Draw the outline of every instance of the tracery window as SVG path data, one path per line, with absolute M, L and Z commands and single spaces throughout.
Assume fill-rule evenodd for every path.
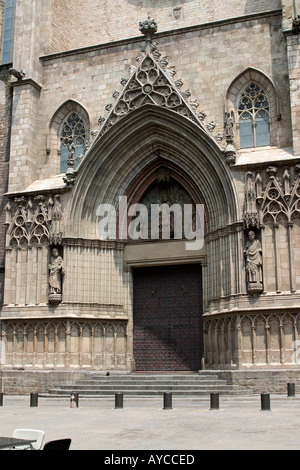
M 79 161 L 79 155 L 84 155 L 85 151 L 86 140 L 87 134 L 86 126 L 83 120 L 76 112 L 72 111 L 66 118 L 62 125 L 60 134 L 61 146 L 61 162 L 60 169 L 61 173 L 66 172 L 68 167 L 68 160 L 70 152 L 74 151 L 74 168 L 78 167 Z
M 270 145 L 270 109 L 268 97 L 262 87 L 252 81 L 243 91 L 240 97 L 238 107 L 240 135 L 240 148 L 245 148 L 265 146 Z

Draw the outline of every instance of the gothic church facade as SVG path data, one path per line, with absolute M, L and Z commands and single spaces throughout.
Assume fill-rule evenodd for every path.
M 0 5 L 1 56 L 0 77 L 0 169 L 1 187 L 0 202 L 1 372 L 3 379 L 11 371 L 66 371 L 171 372 L 208 370 L 300 370 L 298 353 L 300 342 L 300 83 L 299 72 L 300 2 L 293 0 L 181 0 L 126 0 L 92 1 L 66 0 L 33 1 L 1 0 Z M 164 236 L 164 221 L 159 217 L 157 236 L 153 237 L 151 207 L 162 209 L 162 204 L 183 211 L 190 206 L 191 230 L 196 238 L 197 207 L 204 209 L 199 228 L 203 236 L 197 245 L 185 234 L 177 236 L 173 211 L 167 212 L 169 236 Z M 148 214 L 142 228 L 141 213 L 146 207 Z

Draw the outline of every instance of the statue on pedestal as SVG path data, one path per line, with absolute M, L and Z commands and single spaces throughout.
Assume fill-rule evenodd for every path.
M 257 294 L 263 291 L 262 270 L 262 249 L 260 241 L 255 238 L 255 234 L 253 231 L 249 231 L 248 236 L 248 240 L 245 246 L 244 253 L 246 262 L 247 282 L 247 288 L 249 293 L 253 294 Z
M 51 261 L 49 265 L 49 303 L 57 303 L 61 302 L 62 298 L 62 278 L 65 272 L 62 258 L 59 254 L 58 250 L 55 247 L 52 251 Z

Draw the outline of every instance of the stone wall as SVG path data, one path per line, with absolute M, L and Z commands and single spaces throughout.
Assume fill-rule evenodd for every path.
M 48 53 L 73 49 L 78 48 L 79 44 L 81 45 L 83 38 L 90 35 L 80 29 L 78 18 L 84 13 L 86 18 L 88 17 L 87 12 L 86 3 L 83 4 L 80 0 L 74 0 L 71 2 L 67 0 L 51 0 L 52 8 L 50 8 L 50 13 L 52 17 L 50 35 L 51 33 L 49 49 L 46 51 Z M 92 7 L 91 13 L 94 15 L 94 7 Z M 86 29 L 90 30 L 89 25 Z
M 13 114 L 14 118 L 12 123 L 11 132 L 12 145 L 11 146 L 10 156 L 11 164 L 9 176 L 9 191 L 13 191 L 21 187 L 25 188 L 37 178 L 37 163 L 40 153 L 36 136 L 38 132 L 38 115 L 40 88 L 35 82 L 30 79 L 14 82 Z
M 61 387 L 62 384 L 71 385 L 77 380 L 83 379 L 85 376 L 85 372 L 75 371 L 70 372 L 66 371 L 48 371 L 44 370 L 34 371 L 28 371 L 17 370 L 13 371 L 0 371 L 0 387 L 2 382 L 2 387 L 0 391 L 6 395 L 26 395 L 32 393 L 46 393 L 51 389 L 57 387 Z
M 5 210 L 6 200 L 3 195 L 7 191 L 8 185 L 9 158 L 10 146 L 10 134 L 11 112 L 12 101 L 11 100 L 11 94 L 10 81 L 8 73 L 8 66 L 2 66 L 0 69 L 0 309 L 3 303 L 4 283 L 5 246 L 5 229 L 6 231 L 5 222 L 6 222 L 5 215 Z
M 295 153 L 298 154 L 300 153 L 300 89 L 299 84 L 300 58 L 300 51 L 299 34 L 293 34 L 293 32 L 289 34 L 288 33 L 286 38 L 287 42 L 287 48 L 289 68 L 289 82 L 291 101 L 291 109 L 293 140 L 293 145 Z
M 84 8 L 77 0 L 72 2 L 72 12 L 68 6 L 68 2 L 54 2 L 53 17 L 53 25 L 58 26 L 52 39 L 52 52 L 81 47 L 112 42 L 122 39 L 138 36 L 137 26 L 138 22 L 147 19 L 148 13 L 158 22 L 160 31 L 165 31 L 232 18 L 280 8 L 280 0 L 265 0 L 261 1 L 245 0 L 227 0 L 225 8 L 223 3 L 218 0 L 184 0 L 180 2 L 176 0 L 159 0 L 154 2 L 149 0 L 105 0 L 101 2 L 86 0 Z M 63 8 L 63 15 L 60 13 Z
M 191 101 L 195 99 L 200 103 L 196 111 L 205 113 L 205 126 L 213 122 L 213 135 L 224 137 L 224 108 L 226 93 L 233 80 L 250 66 L 259 70 L 272 77 L 279 90 L 282 109 L 282 115 L 276 140 L 281 148 L 291 146 L 289 94 L 286 84 L 288 71 L 286 53 L 280 30 L 281 16 L 272 16 L 254 21 L 238 21 L 211 29 L 208 25 L 198 29 L 170 35 L 163 34 L 157 36 L 158 47 L 163 56 L 168 57 L 168 70 L 176 70 L 176 77 L 184 82 L 184 89 L 191 93 Z M 59 159 L 57 143 L 51 148 L 51 121 L 63 104 L 70 100 L 80 104 L 89 117 L 90 131 L 97 131 L 99 117 L 106 115 L 105 107 L 115 101 L 112 97 L 115 90 L 121 91 L 120 79 L 128 76 L 129 67 L 137 66 L 136 58 L 144 41 L 141 39 L 115 46 L 94 48 L 90 51 L 44 57 L 42 61 L 44 85 L 39 102 L 39 112 L 37 126 L 38 143 L 40 148 L 37 178 L 47 178 L 59 172 Z M 24 183 L 17 175 L 12 181 L 11 190 L 19 189 Z M 253 47 L 245 49 L 249 36 L 252 36 Z M 260 44 L 264 44 L 264 54 L 257 54 Z M 135 23 L 136 35 L 139 36 L 138 24 Z M 219 74 L 218 70 L 226 70 L 226 73 Z M 275 117 L 274 126 L 277 126 Z
M 240 391 L 252 392 L 257 394 L 264 393 L 287 394 L 287 383 L 294 383 L 295 385 L 296 395 L 300 390 L 300 381 L 299 370 L 277 370 L 275 369 L 271 371 L 268 370 L 222 371 L 218 373 L 220 379 L 226 379 L 228 383 L 233 385 Z
M 292 0 L 286 0 L 282 16 L 280 0 L 227 0 L 226 5 L 218 0 L 157 1 L 141 0 L 87 1 L 83 9 L 79 0 L 58 2 L 54 0 L 48 13 L 47 2 L 19 2 L 17 8 L 14 67 L 26 71 L 25 79 L 13 81 L 13 116 L 11 136 L 9 185 L 6 189 L 9 133 L 0 148 L 1 186 L 13 194 L 6 214 L 10 222 L 6 262 L 6 299 L 2 314 L 2 334 L 5 339 L 8 367 L 32 368 L 57 367 L 102 369 L 109 365 L 122 371 L 132 367 L 132 279 L 129 266 L 124 265 L 123 246 L 100 244 L 96 232 L 96 211 L 99 203 L 115 202 L 119 195 L 130 193 L 131 197 L 141 195 L 141 181 L 147 179 L 160 158 L 182 180 L 193 180 L 190 187 L 205 200 L 208 212 L 207 257 L 203 262 L 204 308 L 207 315 L 207 365 L 213 367 L 297 367 L 298 363 L 289 361 L 295 352 L 292 345 L 299 337 L 298 313 L 300 271 L 296 261 L 300 245 L 299 210 L 299 104 L 299 31 L 293 25 Z M 258 82 L 270 96 L 271 148 L 237 152 L 237 161 L 226 162 L 224 112 L 230 106 L 236 111 L 237 99 L 243 87 L 252 80 Z M 143 85 L 129 82 L 140 63 L 146 67 L 141 71 L 149 80 L 148 65 L 144 60 L 145 39 L 139 31 L 139 22 L 146 19 L 149 12 L 159 25 L 151 46 L 156 58 L 152 69 L 167 87 L 162 93 L 171 100 L 138 107 L 122 120 L 115 113 L 116 127 L 112 118 L 105 122 L 127 83 L 150 96 Z M 60 172 L 60 127 L 71 110 L 77 112 L 85 122 L 90 146 L 76 176 L 76 184 L 67 186 Z M 264 282 L 257 298 L 249 296 L 243 251 L 249 226 L 246 216 L 260 219 L 253 224 L 262 245 Z M 51 246 L 58 243 L 66 265 L 61 305 L 49 305 L 48 265 Z M 4 129 L 9 129 L 8 110 L 8 85 L 0 78 L 0 108 Z M 171 106 L 174 97 L 182 103 L 174 78 L 183 81 L 182 90 L 189 104 L 186 117 Z M 61 195 L 59 229 L 55 232 L 52 216 L 57 192 Z M 247 196 L 254 198 L 255 211 L 246 213 L 244 207 Z M 128 323 L 126 333 L 116 330 L 119 319 Z M 238 151 L 238 124 L 234 129 L 236 147 Z M 243 322 L 236 321 L 239 308 L 243 313 Z M 2 264 L 3 251 L 0 247 L 0 289 Z M 0 224 L 5 223 L 1 199 Z M 282 32 L 282 19 L 288 31 Z M 133 97 L 129 105 L 136 108 Z M 273 313 L 275 304 L 280 313 Z M 294 310 L 285 314 L 283 308 Z M 104 121 L 105 131 L 99 126 Z

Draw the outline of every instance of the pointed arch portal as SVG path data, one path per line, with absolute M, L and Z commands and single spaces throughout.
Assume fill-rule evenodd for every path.
M 108 116 L 99 119 L 100 129 L 97 137 L 77 170 L 76 181 L 69 209 L 67 236 L 92 239 L 97 237 L 97 225 L 100 206 L 114 207 L 113 213 L 122 218 L 119 201 L 125 199 L 127 204 L 179 203 L 203 204 L 205 216 L 202 229 L 207 233 L 222 230 L 238 221 L 238 204 L 231 173 L 225 161 L 225 155 L 219 145 L 200 120 L 180 89 L 180 81 L 174 82 L 151 50 L 148 43 L 145 54 L 129 80 L 124 80 L 124 89 L 117 97 L 115 104 L 110 106 Z M 203 355 L 203 338 L 202 317 L 203 311 L 201 262 L 206 261 L 206 248 L 190 252 L 175 240 L 134 240 L 126 239 L 123 257 L 123 270 L 130 271 L 130 284 L 131 300 L 129 304 L 128 321 L 129 342 L 132 346 L 133 368 L 140 371 L 196 371 L 200 369 Z M 117 230 L 116 241 L 125 241 Z
M 168 169 L 176 182 L 181 184 L 195 202 L 204 204 L 206 233 L 217 231 L 235 223 L 238 219 L 237 200 L 231 174 L 224 160 L 224 156 L 212 138 L 194 122 L 171 110 L 147 103 L 123 117 L 98 139 L 80 164 L 67 219 L 71 223 L 67 228 L 70 237 L 97 238 L 97 209 L 101 203 L 111 203 L 117 208 L 120 197 L 127 197 L 129 202 L 140 202 L 161 168 Z M 201 263 L 206 262 L 205 246 L 202 253 L 186 252 L 176 240 L 157 242 L 151 240 L 143 244 L 140 240 L 135 243 L 129 240 L 125 243 L 123 263 L 129 270 L 129 290 L 131 298 L 128 313 L 129 348 L 132 352 L 135 370 L 194 371 L 200 369 L 203 352 L 203 340 L 202 317 L 203 312 Z
M 147 104 L 129 114 L 114 125 L 96 142 L 80 165 L 70 205 L 69 236 L 95 239 L 97 222 L 96 210 L 99 204 L 109 202 L 117 207 L 120 196 L 127 197 L 129 202 L 141 202 L 155 180 L 160 169 L 167 169 L 176 182 L 180 184 L 196 203 L 204 203 L 206 233 L 217 231 L 238 221 L 236 197 L 231 175 L 219 148 L 196 124 L 174 112 L 154 105 Z M 125 244 L 123 261 L 129 276 L 130 303 L 128 313 L 129 349 L 133 356 L 134 369 L 141 371 L 195 371 L 200 369 L 203 355 L 203 339 L 202 316 L 203 311 L 202 288 L 202 263 L 206 263 L 206 247 L 201 253 L 187 252 L 180 248 L 181 241 L 174 240 L 157 242 L 151 240 L 144 243 L 140 240 L 133 242 L 129 240 Z

